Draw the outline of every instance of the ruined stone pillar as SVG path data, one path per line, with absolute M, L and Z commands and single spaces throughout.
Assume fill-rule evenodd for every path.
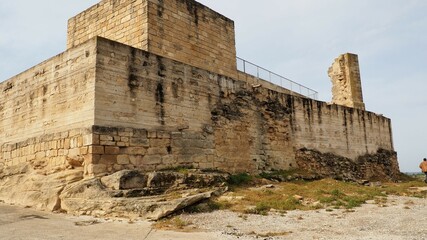
M 359 67 L 358 58 L 356 54 L 347 53 L 341 55 L 337 58 L 329 69 L 328 74 L 331 79 L 333 87 L 332 88 L 332 103 L 349 107 L 365 110 L 365 104 L 363 103 L 363 99 L 361 83 Z

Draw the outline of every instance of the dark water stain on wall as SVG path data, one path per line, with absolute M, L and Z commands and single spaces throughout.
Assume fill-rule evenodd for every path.
M 163 63 L 162 58 L 163 57 L 157 56 L 158 70 L 158 76 L 162 77 L 166 77 L 166 65 Z
M 317 108 L 317 112 L 318 122 L 320 124 L 322 124 L 322 109 L 323 103 L 319 101 L 316 101 Z
M 312 101 L 311 99 L 303 98 L 302 97 L 304 112 L 305 110 L 305 115 L 306 115 L 308 119 L 308 123 L 311 124 L 313 120 L 313 106 Z
M 159 17 L 163 17 L 164 7 L 164 0 L 158 0 L 157 16 Z
M 196 25 L 196 27 L 199 23 L 199 15 L 198 11 L 199 5 L 198 3 L 192 0 L 182 0 L 180 1 L 185 2 L 187 9 L 187 10 L 189 13 L 193 18 L 193 20 Z
M 347 119 L 347 110 L 345 109 L 343 109 L 343 121 L 344 133 L 346 138 L 346 142 L 347 150 L 349 150 L 350 149 L 349 144 L 349 135 Z
M 137 49 L 131 48 L 131 55 L 128 64 L 128 80 L 127 84 L 129 88 L 131 95 L 132 99 L 136 97 L 136 91 L 138 87 L 139 86 L 138 81 L 137 73 L 138 71 L 134 66 L 136 59 L 136 50 Z
M 155 99 L 156 97 L 156 105 L 158 108 L 158 110 L 159 120 L 162 125 L 165 125 L 165 116 L 164 103 L 165 99 L 163 85 L 160 81 L 157 85 L 156 90 Z

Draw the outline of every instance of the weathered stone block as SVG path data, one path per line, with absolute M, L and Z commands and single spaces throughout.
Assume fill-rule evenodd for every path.
M 145 154 L 150 155 L 167 155 L 168 153 L 168 151 L 166 147 L 151 147 L 147 149 L 147 153 Z
M 121 154 L 138 155 L 145 155 L 147 151 L 146 148 L 142 147 L 127 147 L 125 148 L 121 148 L 120 152 Z
M 148 155 L 144 156 L 143 160 L 143 164 L 153 165 L 160 164 L 161 164 L 162 160 L 162 156 L 160 155 Z
M 157 138 L 157 131 L 149 131 L 147 132 L 147 136 L 149 139 L 153 139 Z
M 115 146 L 116 144 L 116 142 L 112 141 L 100 141 L 100 145 L 111 146 Z
M 88 153 L 95 154 L 102 154 L 106 153 L 104 151 L 104 146 L 100 146 L 92 145 L 94 146 L 89 146 L 88 149 Z
M 100 135 L 117 135 L 118 133 L 117 128 L 110 127 L 98 126 L 93 126 L 92 129 L 93 133 Z
M 98 164 L 101 158 L 101 155 L 93 154 L 89 154 L 84 156 L 84 162 L 86 166 L 89 164 Z
M 117 155 L 110 155 L 104 154 L 100 156 L 102 157 L 101 158 L 99 162 L 101 164 L 109 165 L 113 165 L 113 164 L 117 163 Z
M 44 151 L 40 151 L 42 152 L 37 152 L 36 155 L 36 159 L 44 159 L 46 156 L 46 152 Z M 12 157 L 13 158 L 14 158 L 13 154 Z
M 87 171 L 88 175 L 93 175 L 97 176 L 98 175 L 102 175 L 106 173 L 107 171 L 107 166 L 103 164 L 89 164 L 87 167 Z
M 149 147 L 150 145 L 149 140 L 146 138 L 138 138 L 132 137 L 130 140 L 130 144 L 128 145 L 133 146 Z
M 100 136 L 97 134 L 92 134 L 92 144 L 95 145 L 100 145 Z
M 87 134 L 89 135 L 84 135 L 83 137 L 83 141 L 82 145 L 85 146 L 92 145 L 93 143 L 93 137 L 95 137 L 91 134 Z
M 133 133 L 132 136 L 136 138 L 147 138 L 147 130 L 143 129 L 133 129 Z
M 121 154 L 123 155 L 118 155 L 117 158 L 117 164 L 124 165 L 126 165 L 130 163 L 130 159 L 129 155 L 125 154 Z
M 134 166 L 139 167 L 144 166 L 143 157 L 145 156 L 141 155 L 130 155 L 129 157 L 130 163 Z
M 176 164 L 176 160 L 175 156 L 171 155 L 164 155 L 166 156 L 162 156 L 162 165 L 171 167 L 172 166 L 175 164 Z
M 70 139 L 68 138 L 67 137 L 64 141 L 64 149 L 70 149 Z
M 81 147 L 80 150 L 80 155 L 84 155 L 88 154 L 88 147 Z
M 157 138 L 162 139 L 169 139 L 171 138 L 171 134 L 169 132 L 159 131 L 157 133 Z
M 130 146 L 129 142 L 116 142 L 116 146 L 121 147 L 125 147 Z
M 131 131 L 119 131 L 118 134 L 118 136 L 123 137 L 128 137 L 128 138 L 132 136 L 133 136 L 133 132 Z
M 109 135 L 100 135 L 100 141 L 113 141 L 114 140 L 113 136 Z
M 54 157 L 58 156 L 58 151 L 56 150 L 47 150 L 46 153 L 46 157 Z
M 72 148 L 74 149 L 69 149 L 68 154 L 68 156 L 72 157 L 79 156 L 80 154 L 80 149 L 78 148 Z
M 150 139 L 150 147 L 165 147 L 170 145 L 170 139 L 166 139 L 168 138 L 164 139 Z
M 119 154 L 120 152 L 120 148 L 115 146 L 105 146 L 105 154 Z

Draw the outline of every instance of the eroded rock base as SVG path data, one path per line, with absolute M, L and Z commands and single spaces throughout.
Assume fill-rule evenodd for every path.
M 168 215 L 225 191 L 226 187 L 227 174 L 213 173 L 206 173 L 189 170 L 183 173 L 171 171 L 166 171 L 145 173 L 137 171 L 123 170 L 110 175 L 98 178 L 83 179 L 83 169 L 72 169 L 50 174 L 35 171 L 24 165 L 12 171 L 17 174 L 4 175 L 0 180 L 0 199 L 6 203 L 14 204 L 31 207 L 42 210 L 63 212 L 79 215 L 90 215 L 107 217 L 143 218 L 157 220 Z

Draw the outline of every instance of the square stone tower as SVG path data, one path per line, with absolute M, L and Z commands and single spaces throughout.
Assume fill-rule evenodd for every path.
M 100 36 L 162 56 L 233 78 L 237 76 L 235 41 L 234 22 L 220 14 L 193 0 L 104 0 L 99 3 L 70 19 L 68 23 L 67 42 L 67 50 L 96 36 Z
M 347 53 L 341 55 L 337 58 L 329 69 L 328 74 L 331 79 L 333 85 L 332 92 L 333 97 L 332 99 L 332 103 L 349 107 L 365 110 L 365 105 L 363 102 L 363 98 L 362 91 L 358 57 L 356 54 Z

